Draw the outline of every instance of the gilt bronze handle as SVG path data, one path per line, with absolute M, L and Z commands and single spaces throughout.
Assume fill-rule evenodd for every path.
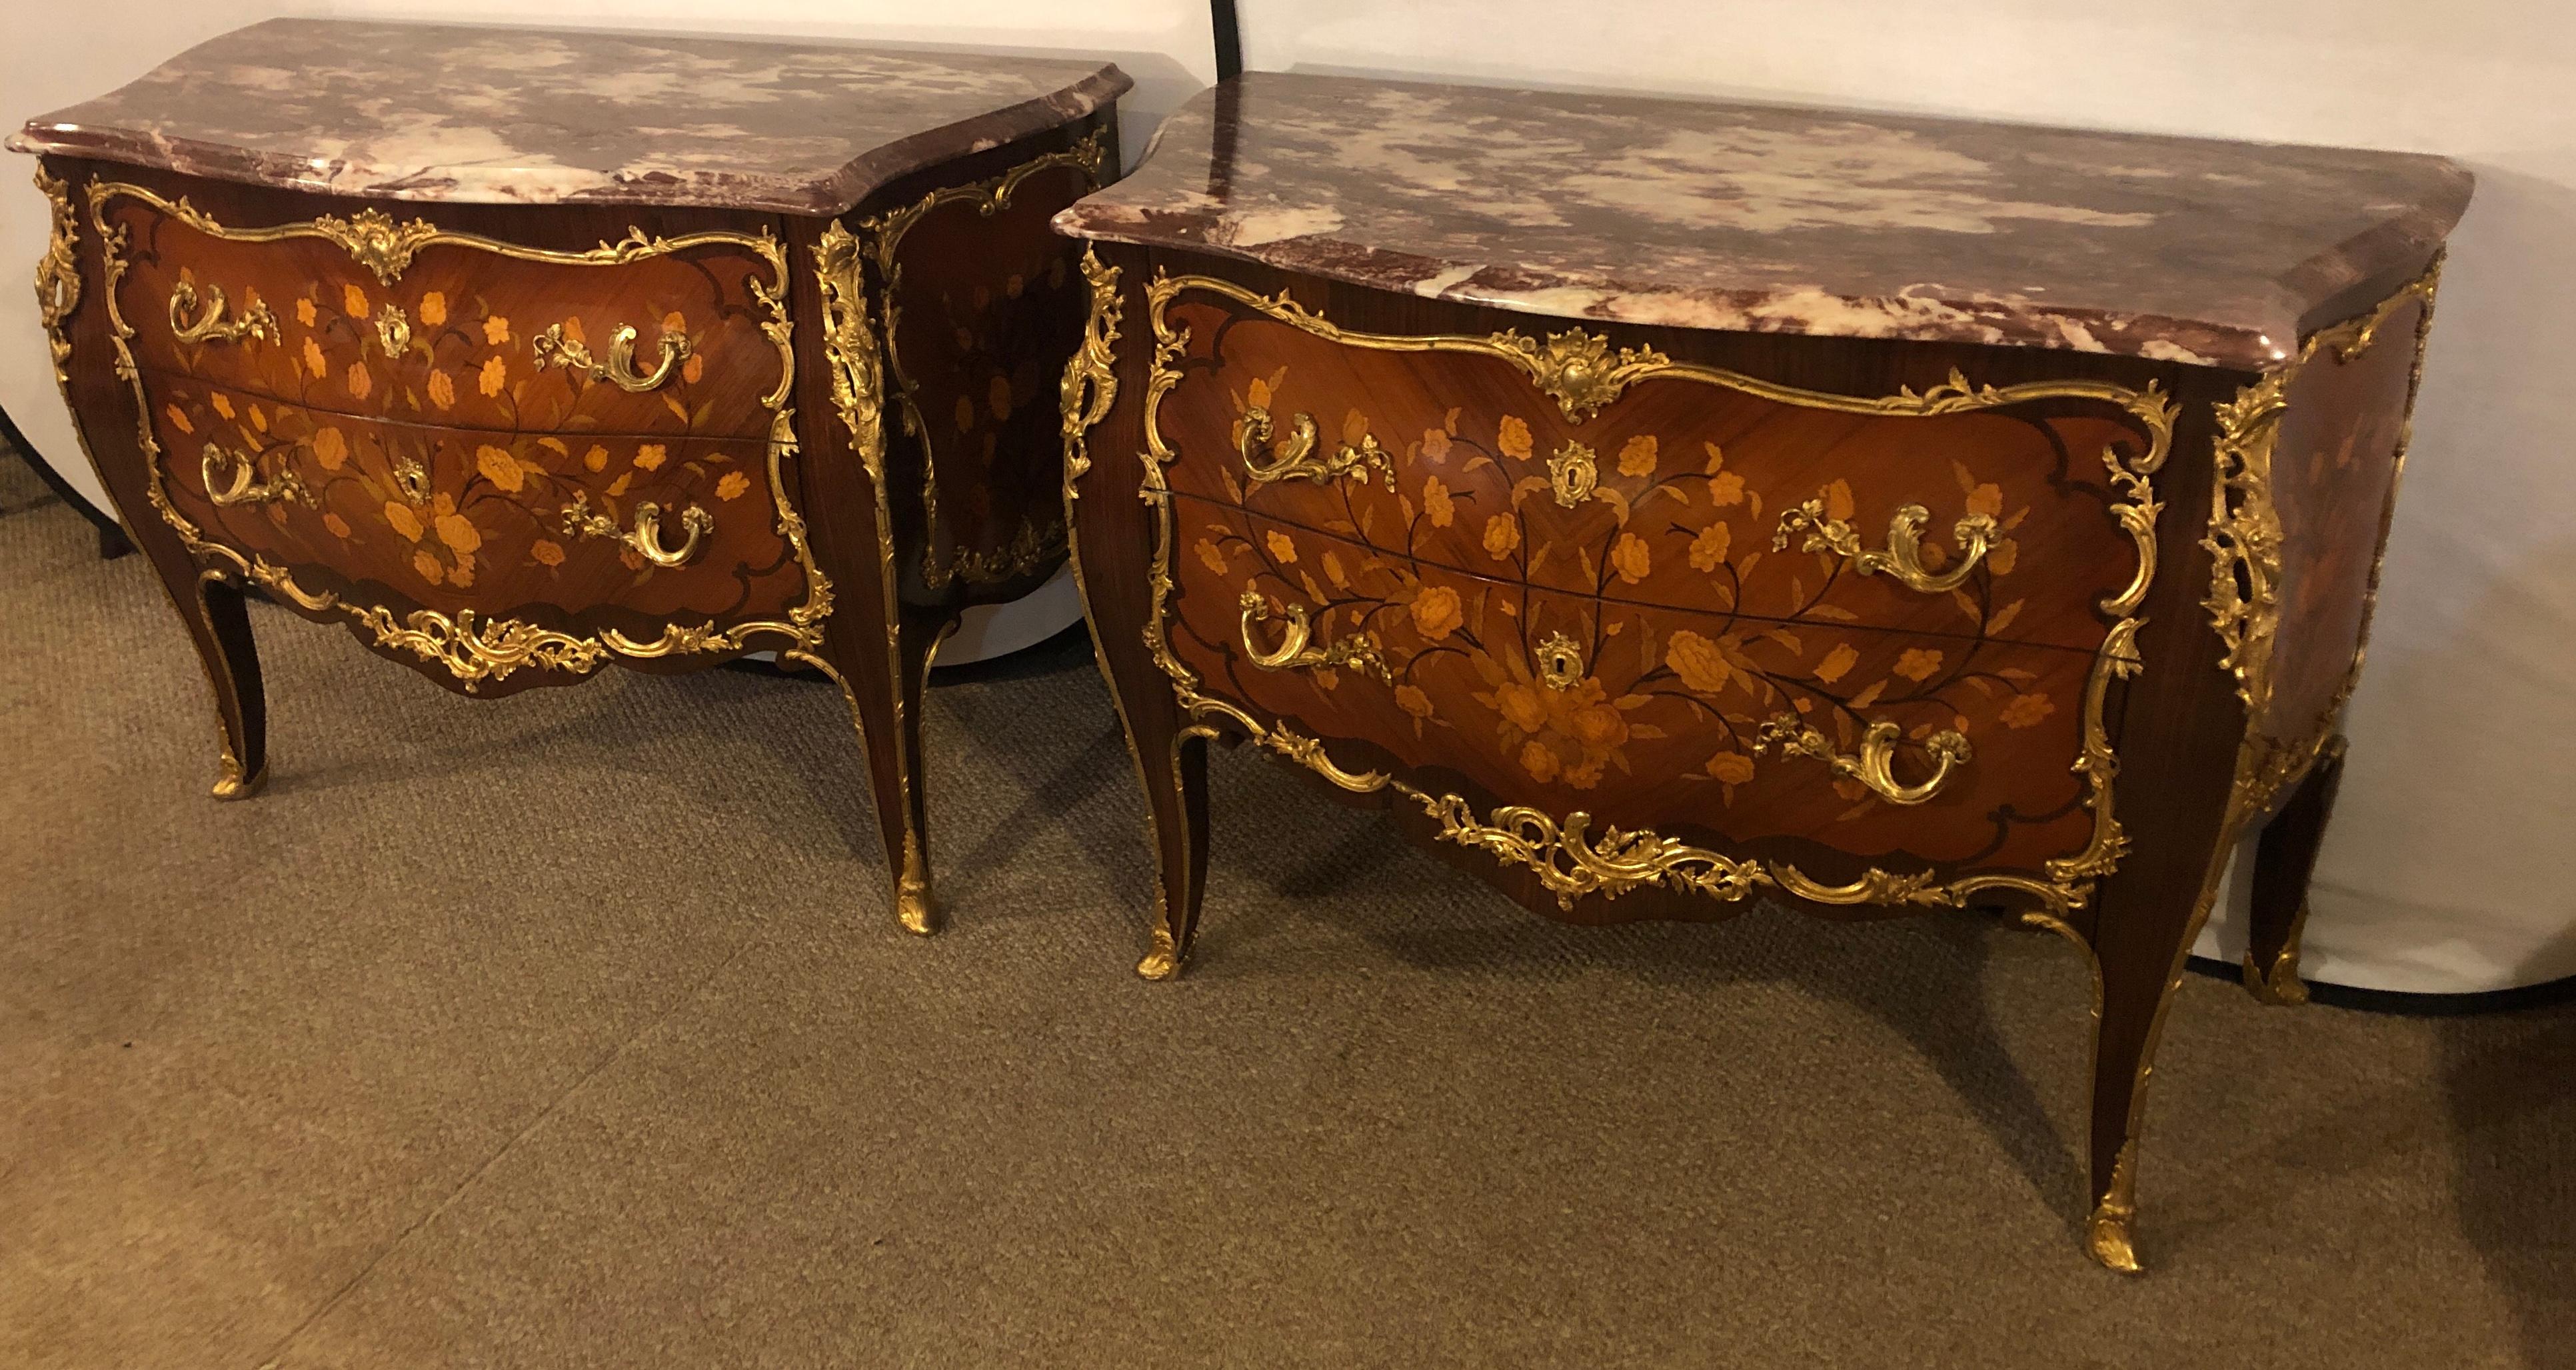
M 659 338 L 660 364 L 649 374 L 638 373 L 634 360 L 639 331 L 633 325 L 621 325 L 614 331 L 605 361 L 596 358 L 584 343 L 566 337 L 562 324 L 550 325 L 530 341 L 539 366 L 558 365 L 614 384 L 626 392 L 647 392 L 662 386 L 691 352 L 686 334 L 667 330 Z
M 1772 547 L 1783 550 L 1797 531 L 1807 532 L 1801 550 L 1843 555 L 1862 576 L 1885 571 L 1912 590 L 1930 593 L 1946 592 L 1961 585 L 1990 548 L 1999 530 L 1994 518 L 1977 512 L 1963 516 L 1952 531 L 1960 549 L 1958 562 L 1947 571 L 1935 574 L 1923 565 L 1921 535 L 1931 516 L 1923 505 L 1905 505 L 1892 517 L 1885 552 L 1863 551 L 1857 533 L 1846 520 L 1827 518 L 1821 496 L 1784 510 Z
M 679 513 L 686 537 L 678 549 L 665 549 L 661 535 L 661 506 L 649 501 L 636 505 L 632 530 L 621 530 L 612 519 L 590 511 L 586 493 L 577 493 L 573 504 L 564 510 L 564 530 L 568 536 L 605 538 L 632 549 L 652 565 L 673 570 L 695 558 L 704 535 L 712 531 L 714 519 L 705 509 L 692 503 Z
M 236 342 L 245 338 L 275 342 L 280 332 L 267 304 L 256 299 L 236 316 L 227 320 L 228 300 L 221 287 L 205 287 L 202 312 L 191 321 L 188 314 L 199 309 L 200 299 L 197 288 L 185 280 L 174 285 L 168 303 L 168 321 L 174 337 L 182 343 L 207 343 Z
M 313 504 L 312 496 L 292 467 L 283 468 L 275 479 L 265 483 L 256 482 L 256 462 L 250 454 L 234 452 L 209 442 L 202 451 L 201 478 L 209 501 L 220 507 L 289 501 Z M 219 481 L 218 468 L 230 469 L 230 479 Z
M 1363 434 L 1358 444 L 1346 443 L 1320 459 L 1315 454 L 1319 444 L 1317 424 L 1310 414 L 1298 413 L 1291 419 L 1289 436 L 1275 447 L 1270 445 L 1274 430 L 1272 416 L 1261 406 L 1248 406 L 1243 417 L 1239 450 L 1248 476 L 1256 485 L 1301 477 L 1317 484 L 1357 471 L 1364 484 L 1370 468 L 1376 469 L 1385 488 L 1394 489 L 1392 455 L 1370 434 Z
M 1282 616 L 1286 631 L 1278 647 L 1264 650 L 1255 643 L 1254 627 L 1273 615 L 1269 598 L 1258 591 L 1247 589 L 1240 598 L 1242 645 L 1247 656 L 1256 666 L 1272 670 L 1346 667 L 1391 683 L 1391 673 L 1373 636 L 1361 630 L 1326 646 L 1312 646 L 1312 626 L 1307 609 L 1300 605 L 1288 604 Z
M 1972 759 L 1973 749 L 1962 733 L 1947 729 L 1931 734 L 1923 744 L 1935 762 L 1932 774 L 1919 785 L 1906 786 L 1894 779 L 1892 764 L 1900 729 L 1896 722 L 1883 720 L 1867 725 L 1856 756 L 1836 753 L 1825 733 L 1802 722 L 1796 715 L 1783 713 L 1761 726 L 1754 749 L 1758 754 L 1777 744 L 1784 754 L 1804 754 L 1826 761 L 1833 775 L 1855 780 L 1894 805 L 1917 805 L 1934 798 L 1956 769 Z

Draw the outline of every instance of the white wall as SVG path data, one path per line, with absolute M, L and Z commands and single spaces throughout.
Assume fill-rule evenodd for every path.
M 5 6 L 10 41 L 0 53 L 0 128 L 13 130 L 28 118 L 114 89 L 189 46 L 226 31 L 283 14 L 680 30 L 821 37 L 1000 52 L 1094 56 L 1116 60 L 1137 84 L 1121 104 L 1124 154 L 1131 165 L 1163 114 L 1214 79 L 1207 6 L 1197 0 L 1088 0 L 1077 7 L 1054 0 L 987 0 L 935 7 L 884 0 L 559 0 L 541 6 L 480 0 L 419 4 L 365 0 L 75 0 L 43 4 L 13 0 Z M 52 376 L 27 274 L 42 251 L 47 229 L 45 201 L 32 188 L 33 160 L 13 157 L 0 164 L 0 403 L 46 459 L 103 508 L 106 499 L 80 454 Z
M 2576 974 L 2576 841 L 2568 811 L 2576 786 L 2576 455 L 2568 452 L 2565 360 L 2576 338 L 2576 7 L 2559 0 L 2165 0 L 2153 5 L 2077 0 L 1972 0 L 1934 7 L 1891 0 L 1599 0 L 1581 5 L 1511 0 L 1242 0 L 1247 66 L 1716 95 L 2199 135 L 2368 146 L 2450 154 L 2477 172 L 2478 196 L 2453 241 L 2368 670 L 2351 708 L 2349 769 L 2312 895 L 2306 964 L 2312 979 L 2432 993 L 2496 988 Z M 2201 950 L 2234 960 L 2242 940 L 2217 926 Z

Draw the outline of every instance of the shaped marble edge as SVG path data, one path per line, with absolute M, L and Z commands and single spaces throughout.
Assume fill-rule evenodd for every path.
M 1562 318 L 1695 328 L 2047 347 L 2256 371 L 2278 367 L 2357 290 L 2417 271 L 2464 212 L 2474 181 L 2457 163 L 2426 155 L 2117 133 L 1818 108 L 1253 72 L 1192 99 L 1167 119 L 1131 176 L 1058 214 L 1057 230 L 1081 238 L 1206 251 L 1362 286 Z
M 632 203 L 830 216 L 898 177 L 1083 118 L 1132 88 L 1132 80 L 1113 63 L 700 35 L 279 18 L 221 35 L 183 53 L 115 92 L 32 120 L 6 144 L 18 152 L 76 156 L 248 184 L 367 198 L 478 203 Z

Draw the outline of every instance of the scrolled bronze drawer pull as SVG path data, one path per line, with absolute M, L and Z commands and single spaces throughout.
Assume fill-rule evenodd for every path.
M 1363 434 L 1358 444 L 1346 443 L 1322 459 L 1314 455 L 1319 444 L 1317 424 L 1310 414 L 1300 413 L 1292 417 L 1288 438 L 1272 447 L 1273 417 L 1261 406 L 1249 406 L 1244 413 L 1239 451 L 1247 474 L 1256 485 L 1301 477 L 1318 484 L 1356 471 L 1364 484 L 1373 467 L 1388 490 L 1394 489 L 1393 456 L 1370 434 Z
M 1965 514 L 1954 526 L 1953 534 L 1960 547 L 1959 561 L 1946 572 L 1935 574 L 1923 565 L 1921 534 L 1932 515 L 1921 505 L 1905 505 L 1892 516 L 1885 552 L 1865 551 L 1849 521 L 1826 517 L 1824 498 L 1819 497 L 1784 510 L 1772 546 L 1783 550 L 1797 531 L 1807 532 L 1801 551 L 1830 552 L 1845 557 L 1862 576 L 1884 571 L 1911 589 L 1932 594 L 1957 588 L 1989 550 L 1999 530 L 1994 518 L 1980 513 Z
M 275 319 L 265 303 L 256 299 L 236 316 L 227 320 L 228 300 L 221 287 L 209 286 L 205 288 L 202 313 L 191 321 L 188 314 L 199 309 L 200 299 L 196 287 L 184 280 L 173 286 L 168 305 L 168 321 L 174 337 L 182 343 L 215 343 L 236 342 L 245 338 L 274 342 L 280 335 Z
M 567 536 L 604 538 L 631 548 L 652 565 L 673 570 L 691 561 L 699 550 L 703 536 L 713 530 L 714 516 L 693 503 L 680 512 L 680 522 L 686 533 L 685 541 L 676 550 L 665 550 L 661 538 L 661 506 L 650 501 L 636 505 L 632 530 L 622 532 L 613 520 L 590 511 L 586 493 L 577 493 L 574 502 L 564 510 L 563 526 Z
M 1906 786 L 1894 779 L 1892 764 L 1900 729 L 1896 722 L 1883 720 L 1867 725 L 1856 755 L 1838 754 L 1825 733 L 1804 723 L 1795 714 L 1780 714 L 1761 726 L 1754 749 L 1758 754 L 1778 745 L 1784 754 L 1804 754 L 1826 761 L 1833 775 L 1856 780 L 1880 797 L 1899 805 L 1917 805 L 1934 798 L 1958 767 L 1972 760 L 1973 749 L 1964 734 L 1947 729 L 1931 734 L 1923 744 L 1936 763 L 1932 775 L 1918 785 Z
M 1346 667 L 1389 683 L 1392 675 L 1374 638 L 1364 631 L 1355 632 L 1334 643 L 1320 647 L 1312 645 L 1312 624 L 1305 606 L 1289 604 L 1282 615 L 1287 629 L 1278 647 L 1265 650 L 1255 643 L 1254 626 L 1267 620 L 1273 613 L 1268 597 L 1258 591 L 1247 589 L 1240 598 L 1242 644 L 1247 657 L 1261 669 L 1280 670 Z
M 628 392 L 647 392 L 662 386 L 691 352 L 686 334 L 666 330 L 659 339 L 660 363 L 651 374 L 638 373 L 634 360 L 639 331 L 632 325 L 621 325 L 614 331 L 605 361 L 596 358 L 584 343 L 566 337 L 562 324 L 550 325 L 530 341 L 539 367 L 558 365 L 587 375 L 594 380 L 605 380 Z
M 209 501 L 220 507 L 291 501 L 313 505 L 313 497 L 292 467 L 284 467 L 276 478 L 263 484 L 256 481 L 256 461 L 250 454 L 234 452 L 209 442 L 202 451 L 201 478 Z M 229 466 L 230 480 L 219 482 L 218 470 Z

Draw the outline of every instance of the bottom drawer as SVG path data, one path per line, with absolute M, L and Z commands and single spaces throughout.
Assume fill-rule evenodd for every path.
M 677 645 L 722 650 L 702 629 L 787 620 L 808 597 L 809 578 L 798 547 L 784 532 L 763 443 L 709 438 L 507 433 L 408 425 L 358 418 L 218 389 L 195 379 L 147 374 L 142 387 L 169 504 L 204 540 L 283 567 L 309 597 L 330 592 L 353 606 L 382 605 L 399 621 L 422 609 L 449 621 L 525 619 L 559 629 L 616 633 L 630 655 L 658 655 Z
M 2086 778 L 2077 771 L 2092 653 L 2052 647 L 1668 610 L 1459 575 L 1207 500 L 1175 499 L 1174 594 L 1166 624 L 1172 656 L 1201 680 L 1200 689 L 1323 740 L 1338 765 L 1354 770 L 1393 766 L 1426 787 L 1425 771 L 1458 775 L 1501 804 L 1527 804 L 1551 815 L 1588 812 L 1596 834 L 1606 825 L 1701 835 L 1760 851 L 1786 841 L 1958 875 L 2006 872 L 2039 877 L 2045 862 L 2082 853 L 2093 836 Z

